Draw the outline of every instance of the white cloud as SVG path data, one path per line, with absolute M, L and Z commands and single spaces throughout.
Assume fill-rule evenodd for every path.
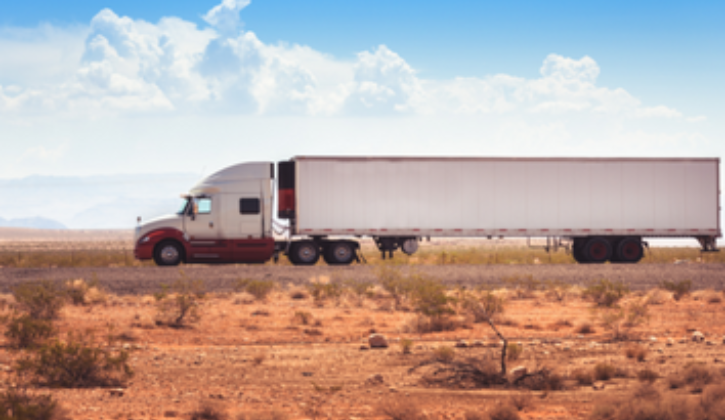
M 224 0 L 205 14 L 204 19 L 213 27 L 199 28 L 193 23 L 171 17 L 152 23 L 117 15 L 106 8 L 93 17 L 88 28 L 74 31 L 86 38 L 66 36 L 67 51 L 76 51 L 73 63 L 54 55 L 46 59 L 54 77 L 44 77 L 42 72 L 24 80 L 16 74 L 11 83 L 3 81 L 3 67 L 0 63 L 0 110 L 17 113 L 79 113 L 85 115 L 143 113 L 219 113 L 259 115 L 339 116 L 344 115 L 449 115 L 522 114 L 555 116 L 600 114 L 631 118 L 684 118 L 680 111 L 666 106 L 647 107 L 622 88 L 607 88 L 596 85 L 601 68 L 589 55 L 578 59 L 551 54 L 545 58 L 540 69 L 541 77 L 529 79 L 504 74 L 482 77 L 461 77 L 450 80 L 428 80 L 420 77 L 405 59 L 384 45 L 358 53 L 355 60 L 340 60 L 305 46 L 263 43 L 252 31 L 241 31 L 240 12 L 250 4 L 250 0 Z M 39 52 L 56 45 L 48 34 L 59 32 L 44 26 L 37 30 L 47 35 L 25 36 L 46 41 L 34 44 Z M 6 49 L 17 51 L 6 39 L 0 30 L 0 54 Z

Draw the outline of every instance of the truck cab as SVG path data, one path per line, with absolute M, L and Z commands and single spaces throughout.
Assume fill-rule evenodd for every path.
M 153 259 L 158 265 L 171 266 L 181 263 L 262 263 L 270 259 L 276 250 L 272 232 L 272 201 L 274 174 L 274 164 L 270 162 L 256 162 L 235 165 L 219 171 L 203 179 L 186 194 L 182 194 L 183 201 L 177 213 L 148 221 L 138 226 L 135 233 L 135 258 L 142 260 Z

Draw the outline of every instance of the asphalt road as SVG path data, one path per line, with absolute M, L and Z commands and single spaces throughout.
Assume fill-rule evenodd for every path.
M 203 280 L 208 291 L 230 291 L 237 279 L 249 278 L 274 280 L 283 283 L 302 284 L 317 276 L 329 276 L 342 279 L 376 280 L 375 267 L 360 265 L 345 267 L 331 267 L 323 265 L 311 267 L 224 265 L 209 266 L 201 265 L 191 265 L 171 268 L 152 267 L 82 268 L 0 268 L 0 292 L 8 293 L 14 285 L 24 281 L 41 280 L 63 281 L 82 278 L 89 281 L 95 276 L 106 290 L 120 295 L 129 294 L 147 294 L 161 291 L 161 284 L 170 284 L 181 277 L 181 271 L 190 278 Z M 503 284 L 503 280 L 515 276 L 531 275 L 537 280 L 554 280 L 583 285 L 599 279 L 620 280 L 625 282 L 634 290 L 648 289 L 666 281 L 692 280 L 694 289 L 712 288 L 721 291 L 725 286 L 725 264 L 683 264 L 597 265 L 463 265 L 407 266 L 402 270 L 413 270 L 441 280 L 446 283 L 471 285 L 484 284 L 495 286 Z

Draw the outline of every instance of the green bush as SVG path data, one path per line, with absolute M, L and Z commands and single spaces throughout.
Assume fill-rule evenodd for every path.
M 68 418 L 64 412 L 52 398 L 50 395 L 32 395 L 20 390 L 10 388 L 0 394 L 0 420 L 64 420 Z
M 10 319 L 7 323 L 7 327 L 5 335 L 8 340 L 11 347 L 22 349 L 34 348 L 44 343 L 55 334 L 55 329 L 51 321 L 46 319 L 37 319 L 25 314 L 18 317 Z
M 675 282 L 666 280 L 661 283 L 661 288 L 669 291 L 673 293 L 673 297 L 677 302 L 683 297 L 689 294 L 692 286 L 692 280 L 684 280 Z
M 12 290 L 19 309 L 35 319 L 40 319 L 53 320 L 59 317 L 60 311 L 65 304 L 67 296 L 66 292 L 55 283 L 47 281 L 34 281 L 20 284 Z
M 52 387 L 75 388 L 118 385 L 122 384 L 134 374 L 127 363 L 129 355 L 127 351 L 123 350 L 113 351 L 93 342 L 93 337 L 89 334 L 69 334 L 65 341 L 56 340 L 40 347 L 30 355 L 19 360 L 17 364 L 17 372 L 30 374 L 37 383 Z
M 588 287 L 584 290 L 583 295 L 593 300 L 597 305 L 602 306 L 611 307 L 618 303 L 625 295 L 629 293 L 629 288 L 622 281 L 614 282 L 605 279 L 601 279 Z
M 197 322 L 201 316 L 199 305 L 200 301 L 205 298 L 205 287 L 203 281 L 199 280 L 191 280 L 184 276 L 172 285 L 170 294 L 168 286 L 162 285 L 163 291 L 155 295 L 157 302 L 157 312 L 155 321 L 157 325 L 165 325 L 177 328 L 182 327 L 190 323 Z
M 239 279 L 235 286 L 235 291 L 244 291 L 252 295 L 258 300 L 265 300 L 269 294 L 273 291 L 275 287 L 275 283 L 271 281 L 247 279 Z

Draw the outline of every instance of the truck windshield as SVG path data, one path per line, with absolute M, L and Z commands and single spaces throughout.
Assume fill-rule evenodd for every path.
M 177 212 L 178 216 L 179 215 L 185 214 L 185 210 L 186 211 L 189 204 L 189 198 L 187 197 L 183 197 L 183 202 L 180 204 L 179 209 Z

